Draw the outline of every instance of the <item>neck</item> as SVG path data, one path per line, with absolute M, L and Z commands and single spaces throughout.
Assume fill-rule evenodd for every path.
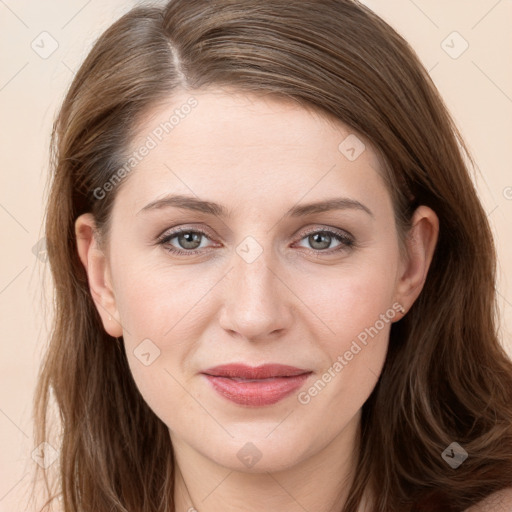
M 341 512 L 346 501 L 353 481 L 359 447 L 360 414 L 359 412 L 340 433 L 320 450 L 290 467 L 274 471 L 248 472 L 219 465 L 213 460 L 204 456 L 188 444 L 171 434 L 171 438 L 175 455 L 175 512 L 237 512 L 241 510 L 248 512 L 259 512 L 263 510 L 270 512 L 304 512 L 304 510 L 314 510 L 318 512 Z M 366 507 L 362 505 L 359 510 L 362 512 Z

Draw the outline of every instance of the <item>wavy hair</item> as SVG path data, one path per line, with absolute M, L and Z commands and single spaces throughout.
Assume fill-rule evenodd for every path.
M 86 272 L 78 257 L 73 224 L 79 215 L 92 211 L 103 239 L 107 239 L 112 206 L 123 181 L 99 201 L 94 194 L 122 166 L 142 115 L 181 89 L 194 90 L 215 86 L 292 101 L 341 121 L 372 142 L 383 163 L 382 170 L 392 201 L 399 236 L 406 236 L 415 207 L 426 204 L 436 212 L 440 225 L 439 239 L 423 290 L 406 316 L 391 327 L 388 355 L 380 379 L 362 410 L 361 447 L 354 482 L 343 512 L 356 512 L 366 487 L 375 492 L 374 512 L 459 511 L 512 484 L 512 364 L 499 341 L 495 285 L 496 257 L 491 230 L 471 178 L 474 162 L 430 77 L 407 42 L 375 13 L 355 0 L 173 0 L 163 7 L 134 7 L 101 35 L 75 76 L 56 119 L 52 133 L 50 186 L 45 215 L 48 256 L 55 291 L 53 324 L 34 399 L 37 443 L 49 440 L 52 399 L 60 422 L 58 481 L 53 490 L 45 470 L 47 505 L 58 496 L 63 512 L 174 512 L 174 455 L 167 426 L 150 410 L 136 387 L 129 368 L 122 338 L 115 340 L 105 332 L 90 293 Z M 461 466 L 453 470 L 443 459 L 441 453 L 455 440 L 470 454 Z

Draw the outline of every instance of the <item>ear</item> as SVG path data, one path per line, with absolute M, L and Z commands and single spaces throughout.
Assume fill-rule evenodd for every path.
M 115 337 L 122 336 L 123 332 L 120 322 L 113 289 L 112 284 L 108 258 L 100 248 L 98 241 L 95 221 L 92 213 L 87 213 L 78 217 L 75 223 L 75 232 L 79 257 L 87 273 L 89 286 L 92 298 L 99 313 L 105 330 L 110 336 Z
M 406 237 L 406 251 L 407 255 L 405 259 L 402 263 L 398 278 L 396 290 L 397 301 L 402 305 L 405 311 L 408 311 L 415 301 L 423 288 L 438 239 L 439 229 L 439 221 L 437 216 L 433 210 L 426 206 L 422 205 L 417 208 L 413 216 L 410 229 Z

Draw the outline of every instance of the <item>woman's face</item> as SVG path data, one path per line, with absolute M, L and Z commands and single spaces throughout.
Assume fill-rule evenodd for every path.
M 129 151 L 140 159 L 120 188 L 113 207 L 108 256 L 89 256 L 89 274 L 93 295 L 107 331 L 114 336 L 123 336 L 130 367 L 140 392 L 157 416 L 168 426 L 173 442 L 227 467 L 255 471 L 282 470 L 322 451 L 347 427 L 358 423 L 360 410 L 376 383 L 385 359 L 391 323 L 402 318 L 398 303 L 408 308 L 419 292 L 430 252 L 419 250 L 414 269 L 401 260 L 391 198 L 379 173 L 380 164 L 370 145 L 341 123 L 335 123 L 291 103 L 216 90 L 177 93 L 168 105 L 159 107 L 147 117 Z M 296 367 L 297 373 L 277 368 L 272 379 L 261 380 L 266 374 L 222 377 L 212 367 L 237 363 L 253 367 L 269 364 Z

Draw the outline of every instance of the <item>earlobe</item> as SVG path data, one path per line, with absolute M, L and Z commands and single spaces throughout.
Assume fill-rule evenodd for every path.
M 116 302 L 111 280 L 108 259 L 104 252 L 100 249 L 97 238 L 95 221 L 92 213 L 87 213 L 78 217 L 75 222 L 75 234 L 76 238 L 78 255 L 86 271 L 91 295 L 102 320 L 104 328 L 109 335 L 113 337 L 120 337 L 123 333 L 118 314 Z
M 437 216 L 433 210 L 426 206 L 422 205 L 417 208 L 413 216 L 411 224 L 411 228 L 406 238 L 407 259 L 403 266 L 396 290 L 397 300 L 407 312 L 422 291 L 434 253 L 438 238 L 439 230 L 439 221 Z

